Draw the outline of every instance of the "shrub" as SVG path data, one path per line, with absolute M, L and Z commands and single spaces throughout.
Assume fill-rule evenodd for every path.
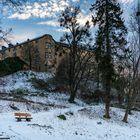
M 40 79 L 32 78 L 31 81 L 32 85 L 37 89 L 41 90 L 45 90 L 49 92 L 50 90 L 51 92 L 51 87 L 48 82 L 44 82 L 46 81 Z
M 61 115 L 57 116 L 57 117 L 62 120 L 66 120 L 66 116 L 64 115 Z
M 17 111 L 21 110 L 13 104 L 9 105 L 10 107 L 11 108 L 16 111 Z
M 18 71 L 23 69 L 24 65 L 28 65 L 18 57 L 9 57 L 5 59 L 0 61 L 0 76 L 2 76 L 10 74 Z
M 55 78 L 58 82 L 64 84 L 62 85 L 67 84 L 68 84 L 69 76 L 69 60 L 67 56 L 66 57 L 62 59 L 56 70 L 56 73 Z
M 11 96 L 12 96 L 17 99 L 22 99 L 23 97 L 24 96 L 28 94 L 22 89 L 17 89 L 12 91 L 11 92 Z

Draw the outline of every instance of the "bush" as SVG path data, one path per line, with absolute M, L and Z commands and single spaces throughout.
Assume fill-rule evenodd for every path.
M 11 108 L 16 111 L 17 111 L 21 110 L 13 104 L 9 105 L 10 107 Z
M 17 99 L 22 99 L 23 97 L 24 96 L 28 94 L 22 89 L 17 89 L 10 92 L 12 93 L 10 95 Z
M 66 120 L 66 116 L 64 115 L 61 115 L 57 116 L 57 117 L 62 120 Z
M 2 76 L 6 75 L 11 74 L 20 70 L 23 70 L 24 65 L 28 65 L 18 57 L 9 57 L 5 59 L 0 61 L 0 76 Z
M 49 92 L 51 91 L 51 87 L 48 82 L 44 82 L 46 81 L 40 79 L 32 78 L 31 81 L 32 85 L 37 89 L 41 90 L 45 90 Z
M 69 80 L 69 60 L 67 56 L 63 58 L 58 66 L 56 70 L 56 73 L 55 77 L 56 81 L 57 81 L 62 84 L 65 85 L 67 85 Z

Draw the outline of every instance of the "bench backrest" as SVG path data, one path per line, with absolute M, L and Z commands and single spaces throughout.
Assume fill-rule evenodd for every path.
M 15 113 L 15 116 L 31 116 L 31 114 L 27 113 Z

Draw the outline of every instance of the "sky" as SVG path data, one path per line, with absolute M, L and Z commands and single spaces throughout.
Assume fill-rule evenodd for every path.
M 20 11 L 16 9 L 11 8 L 3 7 L 3 15 L 0 17 L 3 17 L 1 21 L 1 26 L 5 29 L 13 28 L 12 29 L 10 39 L 13 44 L 19 43 L 27 40 L 28 38 L 31 39 L 41 36 L 45 34 L 49 34 L 52 35 L 55 40 L 58 41 L 62 35 L 66 30 L 62 28 L 59 27 L 58 18 L 60 14 L 67 6 L 72 5 L 80 5 L 82 11 L 80 15 L 78 20 L 81 25 L 82 25 L 90 18 L 92 13 L 90 13 L 89 9 L 91 5 L 95 0 L 45 0 L 41 0 L 42 2 L 37 1 L 33 2 L 31 2 L 28 0 L 29 2 L 25 4 L 22 6 Z M 124 9 L 124 15 L 123 15 L 128 21 L 131 9 L 131 8 L 135 0 L 119 0 L 123 9 Z

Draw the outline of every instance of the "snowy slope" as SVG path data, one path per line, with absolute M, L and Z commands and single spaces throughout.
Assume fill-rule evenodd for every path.
M 0 100 L 0 135 L 6 136 L 10 137 L 10 140 L 71 140 L 140 140 L 140 112 L 133 112 L 134 115 L 129 116 L 129 122 L 130 123 L 126 124 L 121 121 L 124 114 L 124 110 L 115 108 L 111 108 L 111 119 L 107 120 L 102 117 L 104 113 L 104 106 L 102 105 L 94 106 L 90 106 L 77 99 L 75 104 L 68 103 L 69 96 L 63 93 L 55 93 L 51 92 L 45 96 L 24 96 L 26 102 L 15 100 Z M 23 89 L 27 89 L 32 92 L 36 92 L 36 91 L 29 81 L 31 78 L 36 77 L 37 79 L 41 79 L 46 80 L 52 77 L 52 75 L 45 73 L 25 72 L 20 72 L 1 78 L 0 79 L 2 81 L 4 81 L 5 85 L 0 87 L 0 92 L 5 91 L 9 94 L 11 90 L 20 88 Z M 33 120 L 30 122 L 21 121 L 23 122 L 16 122 L 14 115 L 15 112 L 27 112 L 32 114 Z M 57 117 L 59 115 L 66 115 L 66 120 L 62 120 Z M 13 109 L 15 106 L 17 110 Z
M 112 118 L 114 119 L 109 120 L 105 120 L 101 117 L 103 113 L 103 106 L 83 107 L 78 106 L 73 107 L 75 106 L 65 109 L 52 109 L 48 111 L 44 112 L 33 113 L 33 118 L 32 122 L 16 122 L 13 115 L 13 112 L 3 113 L 0 116 L 0 127 L 1 127 L 0 131 L 3 135 L 8 136 L 13 140 L 48 140 L 46 139 L 53 140 L 139 140 L 140 138 L 140 116 L 139 118 L 140 113 L 136 112 L 136 114 L 130 117 L 130 124 L 125 124 L 122 122 L 120 120 L 124 112 L 121 110 L 112 108 Z M 60 120 L 57 116 L 61 114 L 65 114 L 67 120 Z M 72 115 L 68 112 L 71 112 L 75 115 Z
M 45 72 L 40 72 L 42 73 L 30 71 L 22 71 L 20 72 L 14 73 L 14 74 L 3 77 L 0 77 L 0 92 L 4 93 L 8 93 L 13 90 L 19 89 L 23 89 L 29 91 L 32 89 L 32 92 L 35 92 L 36 91 L 33 87 L 30 81 L 33 78 L 41 79 L 43 80 L 47 80 L 47 79 L 52 77 L 52 75 Z

